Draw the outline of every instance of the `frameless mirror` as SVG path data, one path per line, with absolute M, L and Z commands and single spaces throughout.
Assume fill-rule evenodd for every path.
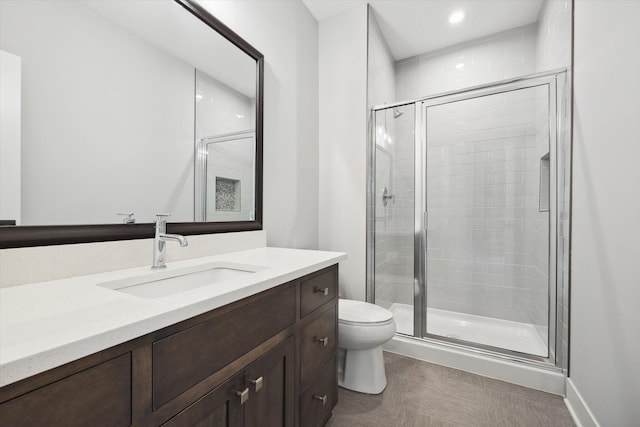
M 2 87 L 0 217 L 4 225 L 16 225 L 0 228 L 0 245 L 8 247 L 47 243 L 61 243 L 147 237 L 149 230 L 138 227 L 152 222 L 156 212 L 171 212 L 169 228 L 187 234 L 261 228 L 262 86 L 262 55 L 192 0 L 103 1 L 95 0 L 25 1 L 3 0 L 0 4 L 0 56 Z M 36 242 L 24 244 L 27 234 Z

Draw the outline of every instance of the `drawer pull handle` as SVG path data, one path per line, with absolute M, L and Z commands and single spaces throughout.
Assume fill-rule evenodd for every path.
M 317 394 L 315 394 L 314 393 L 313 398 L 321 401 L 323 405 L 325 405 L 327 400 L 327 396 L 326 394 L 321 396 Z
M 324 296 L 328 296 L 329 294 L 329 289 L 328 287 L 322 288 L 314 287 L 314 292 L 317 293 L 322 293 Z
M 255 391 L 258 392 L 263 386 L 263 378 L 262 376 L 258 378 L 250 381 L 255 387 Z
M 316 341 L 321 342 L 323 345 L 323 347 L 327 347 L 329 341 L 329 337 L 325 337 L 323 338 L 316 338 Z
M 236 391 L 236 393 L 235 394 L 240 397 L 240 404 L 243 405 L 249 398 L 249 389 L 248 387 L 241 391 Z

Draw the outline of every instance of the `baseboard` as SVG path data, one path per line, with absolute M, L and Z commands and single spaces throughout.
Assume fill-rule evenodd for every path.
M 406 356 L 488 377 L 542 391 L 558 395 L 565 396 L 565 378 L 563 373 L 531 366 L 516 362 L 477 354 L 433 344 L 407 337 L 397 335 L 384 345 L 383 350 Z
M 566 397 L 564 401 L 577 427 L 601 427 L 593 415 L 593 414 L 570 378 L 568 378 L 567 381 Z

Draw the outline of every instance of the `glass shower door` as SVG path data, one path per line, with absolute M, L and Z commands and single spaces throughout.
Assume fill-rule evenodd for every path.
M 374 252 L 374 299 L 376 304 L 389 309 L 393 312 L 399 334 L 413 335 L 416 316 L 414 309 L 415 290 L 414 281 L 414 161 L 414 146 L 415 106 L 411 104 L 377 111 L 374 116 L 374 138 L 375 144 L 372 201 L 374 214 L 373 234 Z
M 527 83 L 512 84 L 432 99 L 422 102 L 425 161 L 422 173 L 426 175 L 424 197 L 426 240 L 424 313 L 427 337 L 526 354 L 544 358 L 549 357 L 549 320 L 555 294 L 549 290 L 556 270 L 549 262 L 551 245 L 553 208 L 555 127 L 555 87 L 552 81 L 535 81 Z

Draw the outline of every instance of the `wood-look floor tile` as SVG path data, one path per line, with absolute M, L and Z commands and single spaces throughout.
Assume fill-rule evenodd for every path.
M 340 389 L 339 400 L 327 427 L 449 427 L 478 426 L 533 427 L 540 426 L 559 427 L 575 426 L 561 397 L 492 379 L 394 354 L 385 352 L 385 365 L 388 385 L 381 395 L 368 395 Z

